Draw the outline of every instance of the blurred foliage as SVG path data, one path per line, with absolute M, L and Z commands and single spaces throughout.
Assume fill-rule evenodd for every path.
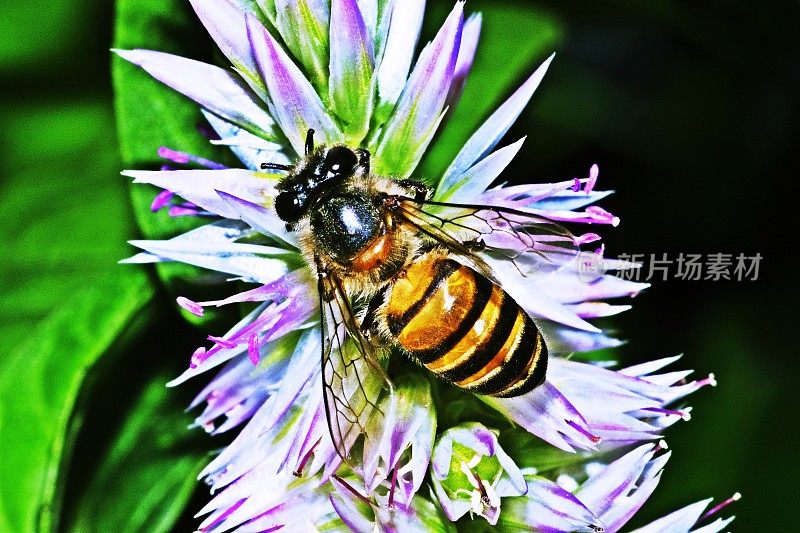
M 712 0 L 696 2 L 613 0 L 590 3 L 545 0 L 526 2 L 474 0 L 466 8 L 484 13 L 482 44 L 461 105 L 441 144 L 423 161 L 423 173 L 438 173 L 472 130 L 552 49 L 559 53 L 542 85 L 505 142 L 527 135 L 529 139 L 503 179 L 539 182 L 585 175 L 592 161 L 601 164 L 600 188 L 619 191 L 604 205 L 624 219 L 621 228 L 605 232 L 608 253 L 762 253 L 762 277 L 756 282 L 660 282 L 637 299 L 635 308 L 614 323 L 631 341 L 614 355 L 626 364 L 686 351 L 681 365 L 716 373 L 720 386 L 692 397 L 693 421 L 676 425 L 666 436 L 674 454 L 658 489 L 636 520 L 637 524 L 709 495 L 721 500 L 739 489 L 745 498 L 734 506 L 736 531 L 784 531 L 800 517 L 792 486 L 799 473 L 793 445 L 799 435 L 791 380 L 798 370 L 790 320 L 796 316 L 792 292 L 794 268 L 786 252 L 794 162 L 800 71 L 795 35 L 800 7 L 788 0 L 758 4 Z M 128 191 L 121 167 L 158 168 L 155 150 L 161 145 L 224 159 L 194 131 L 199 116 L 193 104 L 158 85 L 141 72 L 114 59 L 121 144 L 116 143 L 109 74 L 112 16 L 110 2 L 54 0 L 47 5 L 11 0 L 0 23 L 0 153 L 3 201 L 0 205 L 0 270 L 4 284 L 0 315 L 6 347 L 0 359 L 0 531 L 164 531 L 194 527 L 192 515 L 207 495 L 187 505 L 207 449 L 220 444 L 187 427 L 191 417 L 181 411 L 191 397 L 191 386 L 169 391 L 162 384 L 179 370 L 202 334 L 186 326 L 143 268 L 115 264 L 132 251 L 124 242 L 139 235 L 165 237 L 191 222 L 148 213 L 153 191 L 141 186 Z M 184 1 L 178 0 L 119 0 L 114 46 L 153 48 L 212 61 L 216 51 Z M 172 292 L 213 290 L 214 279 L 201 277 L 197 286 L 175 284 L 188 270 L 157 270 Z M 453 2 L 430 0 L 424 35 L 429 39 Z M 547 464 L 562 464 L 570 458 L 554 453 Z

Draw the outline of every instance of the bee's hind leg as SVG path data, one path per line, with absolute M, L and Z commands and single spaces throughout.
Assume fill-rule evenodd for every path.
M 369 338 L 371 334 L 379 308 L 384 302 L 386 291 L 388 287 L 385 287 L 376 294 L 371 299 L 361 324 L 360 329 L 365 338 Z

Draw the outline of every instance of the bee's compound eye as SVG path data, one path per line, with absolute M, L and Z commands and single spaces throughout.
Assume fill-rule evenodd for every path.
M 333 177 L 337 175 L 348 175 L 353 173 L 358 162 L 358 158 L 355 152 L 349 148 L 342 146 L 334 146 L 329 149 L 325 156 L 322 166 L 320 174 L 325 177 Z
M 341 260 L 351 260 L 380 233 L 381 225 L 381 215 L 374 205 L 367 197 L 357 194 L 351 194 L 334 197 L 315 208 L 311 216 L 311 223 L 315 238 L 323 250 L 329 254 Z
M 288 223 L 295 222 L 300 218 L 302 206 L 302 201 L 296 194 L 289 192 L 281 192 L 275 199 L 275 209 L 278 216 L 281 220 Z

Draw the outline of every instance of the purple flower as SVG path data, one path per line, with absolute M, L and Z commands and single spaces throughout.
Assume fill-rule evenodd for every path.
M 463 230 L 479 236 L 488 249 L 475 252 L 505 291 L 536 321 L 551 355 L 546 382 L 531 392 L 514 398 L 479 397 L 489 406 L 541 440 L 575 456 L 584 473 L 556 469 L 539 476 L 514 464 L 513 438 L 504 449 L 481 415 L 444 428 L 437 415 L 446 410 L 427 375 L 415 367 L 400 374 L 390 367 L 395 386 L 386 388 L 378 370 L 356 356 L 345 363 L 356 372 L 341 376 L 343 395 L 356 406 L 339 443 L 330 434 L 320 361 L 322 321 L 317 294 L 317 272 L 296 235 L 274 212 L 281 173 L 303 156 L 310 127 L 319 145 L 343 144 L 370 152 L 372 174 L 401 179 L 411 176 L 458 101 L 475 56 L 482 17 L 464 17 L 464 2 L 457 3 L 434 38 L 415 59 L 425 1 L 271 0 L 256 3 L 231 0 L 192 1 L 195 12 L 233 68 L 223 68 L 156 51 L 115 51 L 199 105 L 216 135 L 210 142 L 229 147 L 242 163 L 235 169 L 164 146 L 158 153 L 171 164 L 160 171 L 125 171 L 126 177 L 162 188 L 151 209 L 207 220 L 207 224 L 171 239 L 131 241 L 142 251 L 125 261 L 133 263 L 182 262 L 218 272 L 254 286 L 222 300 L 196 302 L 186 295 L 176 301 L 185 312 L 202 316 L 205 308 L 248 302 L 251 310 L 235 325 L 193 352 L 187 370 L 170 384 L 176 385 L 211 370 L 217 371 L 191 405 L 203 408 L 195 423 L 214 435 L 242 427 L 238 435 L 200 474 L 215 495 L 200 512 L 202 531 L 326 530 L 441 531 L 469 512 L 501 527 L 537 527 L 542 531 L 612 531 L 623 525 L 653 491 L 668 455 L 641 441 L 657 441 L 665 428 L 690 415 L 682 399 L 714 378 L 686 382 L 689 371 L 661 372 L 675 357 L 613 371 L 611 362 L 567 360 L 568 354 L 618 346 L 621 342 L 591 321 L 630 309 L 616 300 L 636 295 L 648 285 L 624 280 L 609 273 L 638 266 L 577 248 L 601 239 L 595 232 L 527 234 L 531 219 L 546 228 L 559 223 L 617 226 L 620 219 L 595 204 L 611 192 L 596 190 L 600 170 L 594 164 L 586 177 L 553 183 L 490 188 L 520 149 L 524 138 L 495 150 L 541 82 L 553 58 L 549 58 L 472 134 L 441 177 L 427 176 L 435 202 L 431 216 L 458 216 L 464 208 L 445 204 L 477 204 L 514 209 L 517 214 L 482 209 L 463 219 Z M 688 531 L 697 521 L 693 506 L 663 519 Z M 619 457 L 599 473 L 591 469 L 608 457 Z

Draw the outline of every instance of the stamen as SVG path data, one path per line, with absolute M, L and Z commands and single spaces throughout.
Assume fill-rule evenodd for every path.
M 389 508 L 394 506 L 394 496 L 397 483 L 398 465 L 396 464 L 392 470 L 391 488 L 389 493 L 388 504 Z
M 599 174 L 599 168 L 597 164 L 593 164 L 590 168 L 589 174 L 589 178 L 584 188 L 584 191 L 587 195 L 591 193 L 597 182 Z
M 218 170 L 229 168 L 226 166 L 208 159 L 197 156 L 184 152 L 176 151 L 163 146 L 158 149 L 158 155 L 163 158 L 179 164 L 183 164 L 194 163 L 207 169 Z
M 190 368 L 194 369 L 205 361 L 208 357 L 205 347 L 198 347 L 195 351 L 191 357 L 190 362 Z
M 363 502 L 368 505 L 372 505 L 371 504 L 370 500 L 359 492 L 342 478 L 338 476 L 334 475 L 335 476 L 331 476 L 340 483 L 347 489 Z
M 598 206 L 590 206 L 586 208 L 586 213 L 599 222 L 609 223 L 615 227 L 619 225 L 620 219 L 604 209 Z
M 227 339 L 221 338 L 210 335 L 206 338 L 210 341 L 215 343 L 224 348 L 229 349 L 235 348 L 238 344 Z
M 588 438 L 592 443 L 597 443 L 601 441 L 601 437 L 592 434 L 587 430 L 582 427 L 573 421 L 565 419 L 565 422 L 571 427 L 580 433 Z
M 581 189 L 581 184 L 580 180 L 576 177 L 575 177 L 571 188 L 573 192 L 579 192 Z
M 322 439 L 321 436 L 316 442 L 306 453 L 303 457 L 295 470 L 294 469 L 293 475 L 297 477 L 301 477 L 304 469 L 307 463 L 313 454 L 315 450 L 320 443 Z
M 595 250 L 595 254 L 599 256 L 599 257 L 603 257 L 604 255 L 605 246 L 603 242 L 600 247 Z
M 196 216 L 200 214 L 200 212 L 197 208 L 193 208 L 181 206 L 171 206 L 168 212 L 170 217 L 187 216 Z
M 707 378 L 702 379 L 695 382 L 696 388 L 700 388 L 704 386 L 710 386 L 715 387 L 717 386 L 717 382 L 713 373 L 710 373 Z
M 699 522 L 705 519 L 710 517 L 729 505 L 730 504 L 741 499 L 741 493 L 737 492 L 732 496 L 714 507 L 705 513 L 698 521 Z
M 477 483 L 477 487 L 481 495 L 481 502 L 484 506 L 489 507 L 491 506 L 491 502 L 483 482 L 479 475 L 476 471 L 472 471 L 472 473 L 475 478 Z
M 254 331 L 250 336 L 248 340 L 248 355 L 250 360 L 253 365 L 258 365 L 260 360 L 259 344 L 258 333 Z
M 182 296 L 176 298 L 177 304 L 182 308 L 191 313 L 201 318 L 204 314 L 203 306 L 189 299 Z
M 663 450 L 668 449 L 668 446 L 665 440 L 661 439 L 656 445 L 653 450 L 654 453 L 656 453 Z
M 682 410 L 677 410 L 661 408 L 656 408 L 644 408 L 643 410 L 666 415 L 667 416 L 680 416 L 683 420 L 688 421 L 691 419 L 690 408 Z
M 168 204 L 174 195 L 172 191 L 165 189 L 155 196 L 151 204 L 150 208 L 151 212 L 156 212 L 163 208 L 164 206 Z
M 574 237 L 573 241 L 576 245 L 581 246 L 579 245 L 595 242 L 601 240 L 601 238 L 598 234 L 594 233 L 586 233 L 579 236 Z

